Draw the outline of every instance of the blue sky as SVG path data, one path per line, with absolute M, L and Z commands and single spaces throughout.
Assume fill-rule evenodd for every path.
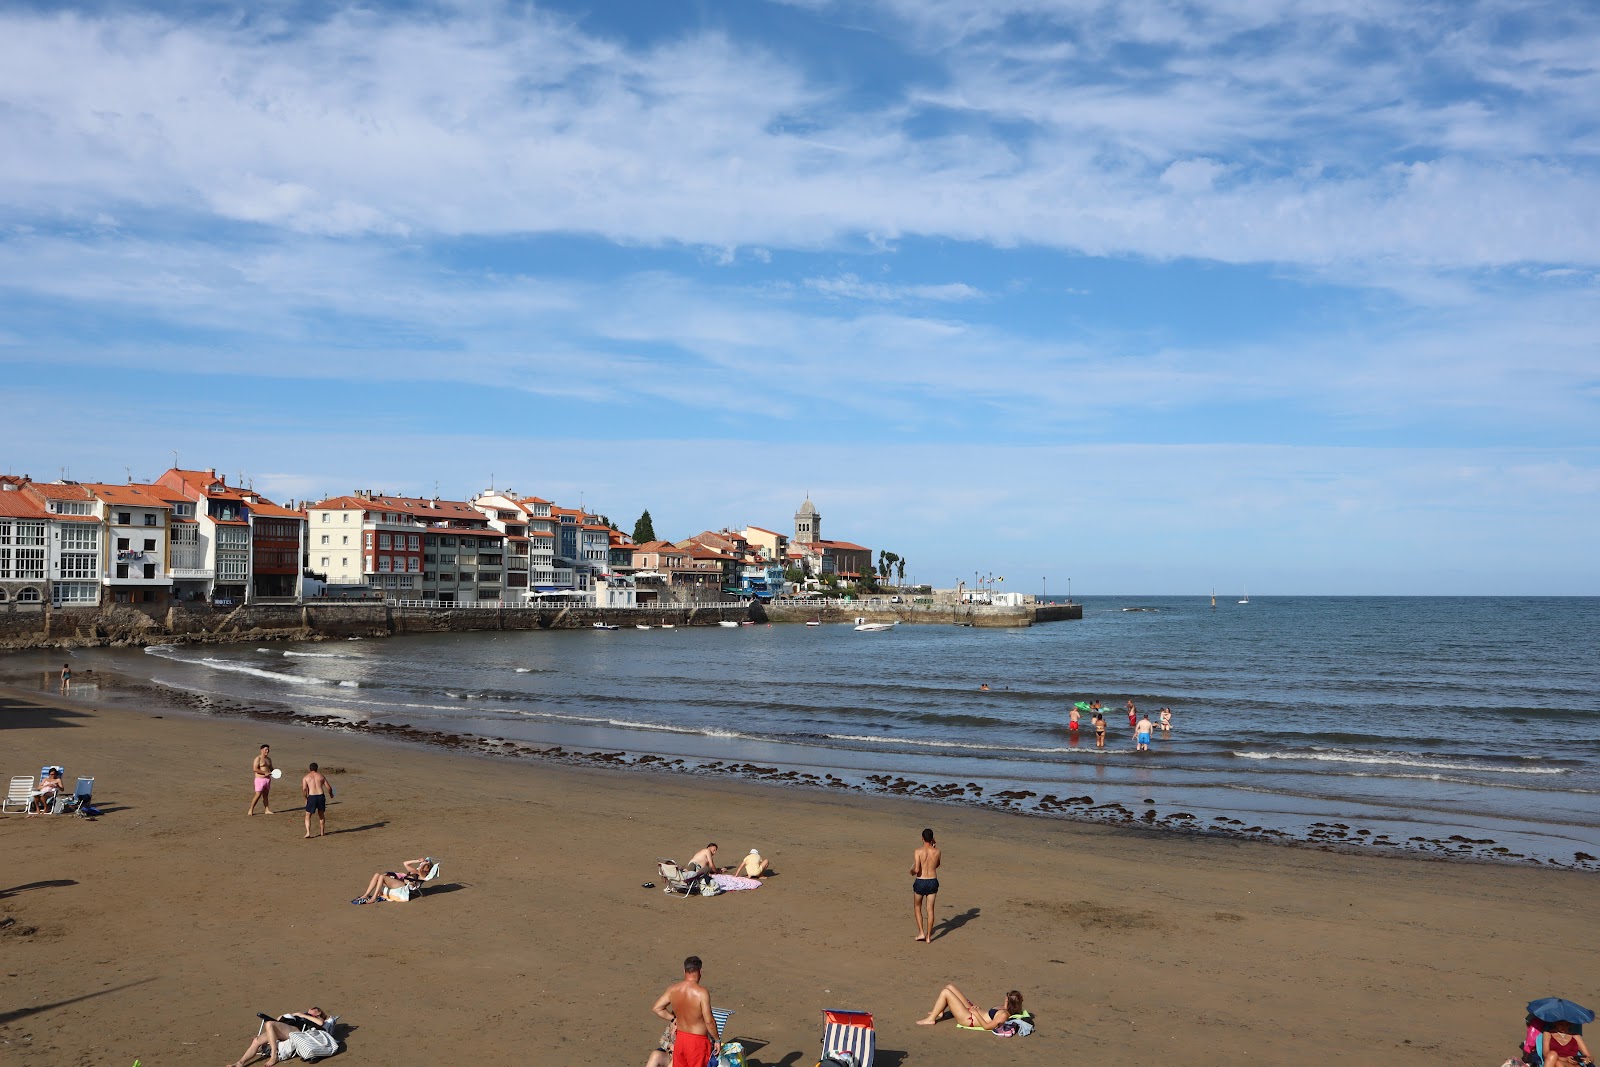
M 901 552 L 918 578 L 943 584 L 978 570 L 1007 575 L 1009 588 L 1097 593 L 1600 593 L 1600 110 L 1600 11 L 1589 5 L 1494 2 L 1043 0 L 704 0 L 691 4 L 136 5 L 9 5 L 0 18 L 0 467 L 38 477 L 148 477 L 172 461 L 239 472 L 282 499 L 368 488 L 465 496 L 490 484 L 596 507 L 627 525 L 647 506 L 669 536 L 744 522 L 783 529 L 809 490 L 831 535 Z

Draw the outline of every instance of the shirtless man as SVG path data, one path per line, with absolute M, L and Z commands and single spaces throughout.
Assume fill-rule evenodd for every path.
M 1147 714 L 1139 718 L 1136 725 L 1136 751 L 1149 751 L 1150 742 L 1152 731 L 1152 725 Z
M 1129 698 L 1126 703 L 1127 710 L 1130 729 L 1136 728 L 1137 714 L 1135 705 L 1133 700 Z
M 262 744 L 252 766 L 254 779 L 254 795 L 246 816 L 253 815 L 257 801 L 262 803 L 266 814 L 275 814 L 270 808 L 269 792 L 272 781 L 273 764 L 270 755 L 270 745 Z
M 702 873 L 712 874 L 721 873 L 715 864 L 715 856 L 718 850 L 718 843 L 712 842 L 694 854 L 685 869 Z
M 1069 731 L 1074 734 L 1078 732 L 1080 724 L 1080 711 L 1075 703 L 1071 708 L 1069 714 Z
M 652 1012 L 675 1025 L 671 1067 L 704 1067 L 721 1048 L 707 990 L 701 984 L 702 962 L 698 956 L 691 955 L 684 960 L 684 979 L 669 986 L 653 1005 Z
M 919 933 L 915 939 L 930 944 L 937 893 L 939 889 L 937 874 L 942 858 L 941 850 L 936 844 L 932 828 L 922 830 L 922 843 L 914 852 L 913 863 L 909 873 L 913 876 L 914 915 Z
M 319 827 L 318 837 L 325 836 L 326 795 L 330 788 L 328 780 L 320 773 L 317 763 L 311 762 L 307 773 L 302 780 L 302 792 L 305 798 L 305 840 L 312 837 L 310 830 L 312 813 L 317 815 Z

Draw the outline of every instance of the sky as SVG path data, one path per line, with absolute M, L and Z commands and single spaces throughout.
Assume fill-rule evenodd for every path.
M 0 26 L 0 468 L 42 479 L 149 479 L 173 463 L 237 474 L 276 499 L 315 499 L 360 488 L 463 498 L 492 485 L 605 512 L 625 528 L 647 507 L 664 537 L 747 523 L 786 531 L 808 493 L 829 536 L 899 553 L 923 583 L 1004 575 L 1007 591 L 1103 594 L 1600 594 L 1600 7 L 1533 0 L 1124 0 L 621 0 L 607 3 L 7 4 Z

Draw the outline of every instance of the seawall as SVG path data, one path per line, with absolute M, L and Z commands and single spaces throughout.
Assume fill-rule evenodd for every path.
M 1036 623 L 1082 619 L 1082 604 L 1038 604 L 1013 607 L 977 604 L 939 603 L 929 604 L 907 603 L 897 604 L 881 599 L 840 603 L 831 601 L 787 602 L 765 606 L 763 610 L 766 618 L 775 623 L 801 623 L 812 621 L 827 623 L 847 623 L 861 617 L 870 622 L 895 622 L 909 624 L 936 624 L 981 627 L 1028 627 Z

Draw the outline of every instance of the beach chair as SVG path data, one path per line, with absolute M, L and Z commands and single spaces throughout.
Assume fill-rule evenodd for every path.
M 712 1013 L 716 1029 L 716 1041 L 725 1043 L 728 1019 L 735 1011 L 727 1009 L 713 1008 Z M 720 1061 L 725 1057 L 713 1057 L 708 1063 L 708 1067 L 721 1067 Z M 742 1061 L 742 1048 L 739 1048 L 739 1056 Z
M 78 777 L 71 802 L 74 811 L 81 812 L 83 808 L 91 805 L 95 777 Z
M 871 1013 L 834 1009 L 823 1009 L 824 1027 L 822 1043 L 822 1054 L 824 1059 L 834 1052 L 847 1051 L 855 1057 L 857 1067 L 872 1067 L 876 1044 L 876 1037 Z
M 412 890 L 413 899 L 421 895 L 429 883 L 436 881 L 440 874 L 442 864 L 435 862 L 431 867 L 428 874 L 416 882 Z
M 34 793 L 33 786 L 35 779 L 29 776 L 13 776 L 10 780 L 9 788 L 4 799 L 0 804 L 0 812 L 11 813 L 26 813 L 30 810 Z
M 672 859 L 658 859 L 658 868 L 659 876 L 664 884 L 663 891 L 668 894 L 679 893 L 687 897 L 695 894 L 702 879 L 710 876 L 704 872 L 689 872 L 682 870 Z

